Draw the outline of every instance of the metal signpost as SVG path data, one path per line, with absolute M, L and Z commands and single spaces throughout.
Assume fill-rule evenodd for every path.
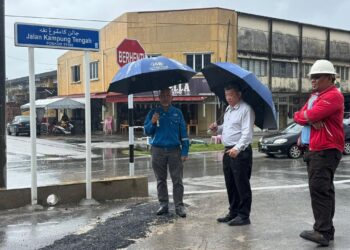
M 5 12 L 5 5 L 4 0 L 0 0 L 0 188 L 6 188 L 7 184 L 7 179 L 6 175 L 7 171 L 6 139 L 6 135 L 5 116 L 6 110 L 5 89 L 5 81 L 6 77 L 5 62 L 5 20 L 4 16 Z
M 121 67 L 130 62 L 136 61 L 145 57 L 145 51 L 138 41 L 129 39 L 124 39 L 119 45 L 116 49 L 116 54 L 117 64 Z M 133 94 L 128 95 L 128 113 L 129 135 L 129 175 L 132 176 L 134 175 L 134 130 L 133 107 Z
M 86 200 L 92 200 L 91 183 L 91 113 L 90 100 L 89 51 L 99 51 L 99 31 L 90 29 L 43 25 L 23 23 L 15 23 L 15 45 L 17 46 L 28 47 L 29 67 L 30 113 L 30 120 L 31 152 L 31 201 L 32 205 L 37 205 L 37 168 L 36 145 L 36 118 L 35 95 L 35 81 L 34 58 L 34 48 L 47 48 L 71 50 L 84 50 L 84 69 L 85 75 L 84 79 L 85 83 L 85 103 L 86 149 Z

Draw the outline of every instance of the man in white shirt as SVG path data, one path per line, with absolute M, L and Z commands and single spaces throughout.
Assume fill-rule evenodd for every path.
M 225 98 L 229 105 L 226 109 L 223 124 L 219 126 L 215 123 L 211 124 L 209 127 L 212 131 L 222 135 L 222 141 L 225 146 L 225 152 L 223 158 L 223 169 L 228 197 L 229 203 L 229 213 L 225 216 L 217 219 L 218 222 L 226 222 L 231 226 L 238 226 L 250 224 L 250 214 L 252 199 L 252 194 L 250 185 L 250 181 L 252 166 L 252 150 L 251 145 L 253 137 L 253 131 L 255 116 L 253 109 L 241 99 L 241 91 L 238 85 L 232 84 L 225 87 Z

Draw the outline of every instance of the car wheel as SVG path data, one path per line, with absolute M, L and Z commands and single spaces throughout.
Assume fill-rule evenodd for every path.
M 15 136 L 18 136 L 19 134 L 16 128 L 14 131 Z
M 300 157 L 302 153 L 298 146 L 295 144 L 291 146 L 288 151 L 288 157 L 294 159 L 296 159 Z
M 345 142 L 343 154 L 345 155 L 349 155 L 350 153 L 350 142 Z

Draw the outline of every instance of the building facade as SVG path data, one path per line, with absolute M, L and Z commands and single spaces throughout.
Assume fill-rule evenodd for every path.
M 283 20 L 259 16 L 243 13 L 238 13 L 237 39 L 238 43 L 238 58 L 237 63 L 244 68 L 256 74 L 260 79 L 264 83 L 272 90 L 275 104 L 279 119 L 279 127 L 285 127 L 292 119 L 292 114 L 304 104 L 311 90 L 311 83 L 307 75 L 314 61 L 318 59 L 328 59 L 334 63 L 338 76 L 337 81 L 345 97 L 345 109 L 349 111 L 349 94 L 350 32 Z
M 20 106 L 29 102 L 29 76 L 6 80 L 5 84 L 6 90 L 6 102 L 7 104 L 6 121 L 12 120 L 13 117 L 21 114 Z M 45 99 L 57 95 L 57 71 L 56 70 L 37 74 L 35 76 L 35 95 L 36 99 Z
M 6 85 L 6 94 L 7 102 L 13 102 L 22 105 L 29 102 L 29 77 L 29 76 L 12 79 L 6 80 L 5 87 Z M 35 75 L 35 79 L 36 99 L 44 99 L 48 97 L 55 96 L 57 95 L 57 71 L 56 70 L 37 74 Z
M 119 69 L 116 59 L 116 47 L 126 38 L 138 40 L 145 50 L 148 56 L 156 56 L 161 55 L 175 59 L 195 69 L 199 73 L 186 85 L 173 86 L 173 92 L 176 97 L 173 103 L 183 110 L 187 122 L 197 125 L 199 132 L 205 132 L 208 125 L 219 117 L 222 109 L 209 89 L 203 86 L 198 89 L 199 84 L 205 84 L 205 80 L 199 70 L 212 62 L 226 61 L 236 63 L 253 72 L 272 92 L 278 115 L 279 128 L 285 127 L 287 123 L 291 121 L 293 112 L 303 105 L 311 89 L 311 84 L 306 75 L 315 59 L 327 58 L 333 62 L 339 74 L 338 81 L 346 99 L 345 106 L 346 110 L 350 110 L 349 81 L 350 51 L 350 32 L 342 30 L 323 27 L 267 17 L 237 12 L 233 10 L 218 8 L 196 9 L 125 13 L 108 24 L 100 30 L 101 45 L 100 51 L 91 53 L 90 74 L 92 98 L 97 117 L 96 121 L 101 120 L 107 115 L 113 117 L 116 130 L 124 122 L 127 106 L 127 96 L 119 95 L 109 96 L 106 92 L 113 77 Z M 84 91 L 83 52 L 70 51 L 58 58 L 58 96 L 76 96 L 83 95 Z M 138 114 L 134 117 L 142 122 L 145 115 L 154 102 L 151 93 L 147 94 L 134 95 Z

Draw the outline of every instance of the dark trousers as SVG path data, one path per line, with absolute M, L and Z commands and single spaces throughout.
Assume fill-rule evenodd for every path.
M 183 197 L 184 189 L 182 180 L 183 176 L 183 164 L 181 158 L 181 152 L 180 147 L 171 149 L 161 148 L 152 146 L 151 153 L 152 151 L 152 165 L 157 181 L 157 187 L 158 199 L 161 206 L 168 206 L 169 200 L 168 193 L 167 180 L 168 166 L 170 175 L 173 185 L 173 195 L 174 203 L 176 207 L 183 206 Z
M 236 158 L 232 158 L 226 153 L 224 154 L 223 159 L 223 169 L 225 180 L 228 198 L 230 206 L 229 208 L 231 216 L 239 216 L 244 219 L 249 218 L 251 209 L 252 198 L 252 194 L 251 190 L 250 181 L 252 166 L 252 149 L 249 145 L 245 150 L 240 152 Z
M 335 194 L 333 181 L 336 169 L 341 159 L 342 153 L 335 149 L 329 149 L 327 150 L 307 152 L 304 158 L 307 164 L 307 167 L 312 208 L 315 221 L 313 228 L 324 235 L 328 240 L 334 233 L 333 219 L 335 211 Z

